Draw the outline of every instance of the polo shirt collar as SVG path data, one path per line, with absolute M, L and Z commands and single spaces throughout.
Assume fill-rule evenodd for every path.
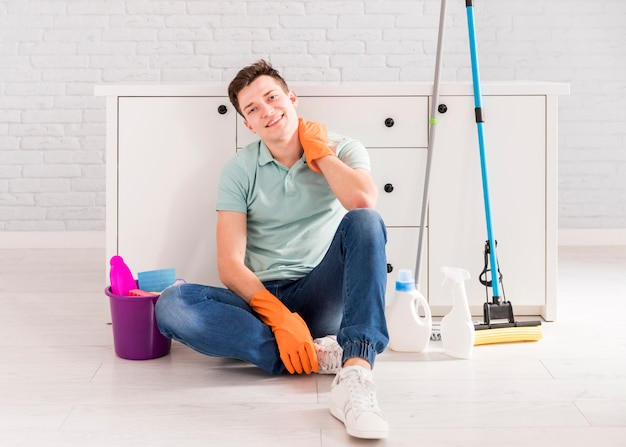
M 264 142 L 260 139 L 259 149 L 259 153 L 258 162 L 259 166 L 263 166 L 268 164 L 272 162 L 279 164 L 273 157 L 269 149 Z M 302 164 L 306 164 L 306 160 L 303 152 L 300 162 Z
M 272 155 L 265 143 L 261 140 L 260 141 L 260 151 L 258 161 L 259 165 L 262 166 L 270 163 L 275 161 L 275 160 Z

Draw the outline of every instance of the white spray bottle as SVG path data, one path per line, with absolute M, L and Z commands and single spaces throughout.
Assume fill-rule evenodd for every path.
M 387 311 L 387 323 L 389 335 L 389 348 L 395 351 L 406 352 L 423 352 L 429 344 L 432 328 L 432 318 L 429 306 L 425 298 L 416 290 L 415 283 L 411 270 L 401 269 L 398 274 L 394 299 Z M 423 308 L 425 316 L 421 317 L 418 311 L 420 306 Z
M 441 336 L 444 352 L 450 356 L 465 359 L 470 358 L 472 354 L 474 344 L 475 332 L 465 288 L 464 281 L 470 278 L 469 272 L 463 269 L 448 267 L 442 267 L 441 271 L 445 274 L 444 284 L 448 279 L 452 281 L 453 309 L 441 319 Z

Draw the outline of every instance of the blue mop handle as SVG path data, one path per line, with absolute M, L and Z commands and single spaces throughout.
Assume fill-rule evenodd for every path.
M 493 291 L 494 301 L 499 301 L 499 280 L 496 250 L 496 246 L 493 235 L 488 176 L 485 148 L 484 125 L 480 84 L 479 67 L 477 54 L 473 6 L 473 0 L 466 0 L 466 5 L 471 59 L 476 119 L 478 135 L 480 155 L 483 191 L 489 249 L 489 260 L 491 272 L 491 280 Z

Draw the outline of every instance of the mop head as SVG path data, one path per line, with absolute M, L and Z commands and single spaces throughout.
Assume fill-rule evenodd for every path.
M 513 307 L 510 301 L 501 301 L 494 296 L 494 302 L 490 303 L 484 303 L 483 310 L 484 323 L 475 324 L 475 341 L 474 346 L 480 345 L 502 343 L 527 342 L 540 340 L 542 336 L 542 328 L 541 321 L 516 321 L 514 316 Z
M 474 346 L 502 343 L 527 342 L 537 341 L 542 338 L 542 327 L 540 323 L 535 326 L 527 326 L 505 327 L 489 329 L 481 329 L 475 331 L 475 337 Z

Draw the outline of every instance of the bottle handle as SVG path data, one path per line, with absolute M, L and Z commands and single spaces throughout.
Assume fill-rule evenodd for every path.
M 413 298 L 412 307 L 411 309 L 416 320 L 421 322 L 430 321 L 432 318 L 431 310 L 425 298 L 422 294 L 418 292 L 416 296 Z M 425 316 L 421 317 L 419 314 L 419 310 L 420 304 L 424 311 Z

